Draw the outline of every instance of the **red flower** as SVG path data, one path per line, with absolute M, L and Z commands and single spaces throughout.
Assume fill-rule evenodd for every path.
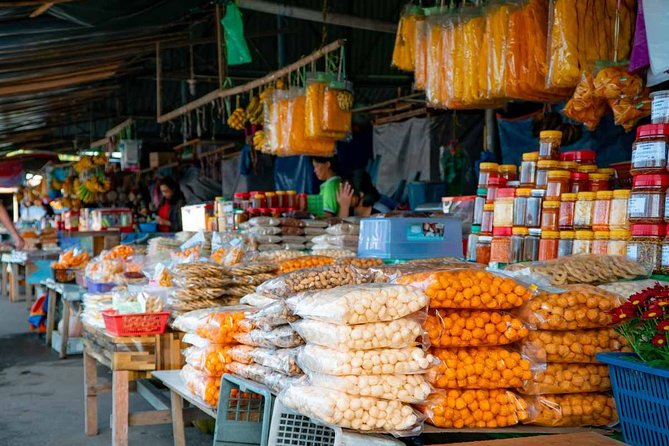
M 616 308 L 612 311 L 612 321 L 615 323 L 623 321 L 634 317 L 635 311 L 635 307 L 634 307 L 628 303 L 623 304 L 623 305 Z
M 648 310 L 643 313 L 641 317 L 643 319 L 651 319 L 659 317 L 663 314 L 663 312 L 661 308 L 657 306 L 650 306 Z
M 658 347 L 664 347 L 667 343 L 667 336 L 664 334 L 656 334 L 651 340 L 652 344 Z
M 644 291 L 631 295 L 628 301 L 631 305 L 635 306 L 639 306 L 643 304 L 649 297 L 648 293 Z
M 657 325 L 657 328 L 658 332 L 669 332 L 669 320 L 664 320 Z
M 660 299 L 659 299 L 655 302 L 658 306 L 662 307 L 666 307 L 669 306 L 669 297 L 664 297 Z

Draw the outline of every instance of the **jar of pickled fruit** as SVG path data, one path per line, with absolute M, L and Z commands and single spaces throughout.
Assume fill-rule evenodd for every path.
M 561 199 L 559 213 L 559 230 L 569 230 L 573 229 L 574 225 L 574 217 L 577 194 L 573 193 L 563 193 Z
M 262 208 L 266 208 L 267 206 L 267 202 L 265 194 L 262 192 L 250 192 L 251 207 L 254 208 L 258 209 Z
M 659 272 L 662 262 L 662 249 L 663 241 L 666 235 L 666 229 L 664 224 L 633 224 L 631 227 L 631 237 L 628 242 L 627 247 L 627 257 L 647 267 L 649 271 Z
M 280 207 L 278 203 L 278 197 L 276 193 L 274 192 L 267 192 L 265 193 L 267 205 L 268 208 L 278 208 Z
M 543 206 L 541 224 L 542 231 L 559 231 L 559 215 L 560 201 L 550 201 L 546 200 L 548 201 L 544 201 Z
M 669 175 L 663 174 L 636 175 L 633 179 L 633 185 L 628 204 L 628 219 L 630 223 L 660 223 L 664 220 L 665 212 L 665 191 L 669 185 Z
M 485 204 L 483 210 L 481 225 L 481 235 L 491 235 L 493 230 L 494 208 L 494 204 L 490 203 L 491 204 Z
M 497 191 L 497 196 L 494 202 L 494 208 L 493 227 L 510 227 L 513 225 L 514 211 L 514 199 L 516 190 L 511 188 L 502 188 Z
M 540 141 L 539 152 L 539 160 L 559 160 L 560 156 L 560 149 L 562 141 L 562 132 L 550 130 L 548 131 L 541 131 L 539 137 Z
M 573 161 L 560 161 L 559 165 L 559 169 L 561 170 L 565 170 L 570 172 L 576 172 L 578 165 L 579 164 Z
M 512 164 L 505 164 L 499 166 L 498 171 L 499 176 L 506 179 L 508 181 L 517 181 L 517 166 Z
M 500 264 L 506 264 L 510 263 L 511 253 L 511 245 L 512 227 L 495 227 L 493 230 L 493 236 L 491 246 L 490 262 Z
M 608 245 L 610 237 L 610 231 L 594 231 L 594 239 L 592 243 L 592 254 L 599 255 L 607 255 L 608 251 Z
M 480 264 L 488 265 L 490 263 L 491 251 L 492 236 L 479 235 L 476 246 L 476 262 Z
M 623 229 L 629 229 L 629 224 L 627 219 L 628 209 L 628 204 L 631 190 L 614 190 L 612 196 L 609 219 L 609 226 L 610 230 Z M 665 208 L 665 215 L 666 213 L 666 206 Z
M 566 161 L 571 161 L 575 162 L 579 165 L 596 165 L 596 152 L 591 150 L 576 150 L 574 151 L 565 152 L 561 154 L 561 160 Z
M 528 262 L 537 261 L 539 256 L 539 249 L 540 241 L 542 233 L 541 229 L 537 228 L 528 228 L 528 235 L 525 239 L 523 249 L 523 262 Z
M 519 178 L 521 187 L 531 188 L 535 186 L 536 179 L 537 163 L 539 156 L 539 152 L 529 152 L 527 153 L 523 153 L 521 165 Z
M 596 195 L 594 192 L 581 192 L 577 194 L 577 198 L 574 215 L 574 229 L 589 229 L 592 227 L 592 223 L 594 211 L 594 202 Z
M 512 231 L 511 240 L 511 246 L 510 263 L 518 263 L 523 260 L 524 242 L 529 233 L 528 229 L 525 227 L 513 227 Z
M 498 176 L 498 170 L 499 166 L 497 163 L 485 162 L 484 163 L 480 163 L 479 167 L 478 188 L 487 188 L 489 183 L 489 179 Z
M 290 190 L 286 191 L 286 206 L 284 207 L 296 209 L 298 205 L 297 194 L 298 193 L 294 190 Z
M 573 249 L 574 231 L 560 231 L 559 236 L 560 238 L 558 244 L 558 257 L 562 257 L 572 255 Z
M 609 255 L 627 256 L 627 243 L 631 236 L 631 232 L 626 229 L 613 229 L 610 231 L 607 251 L 608 256 Z
M 542 232 L 539 247 L 539 253 L 538 260 L 543 261 L 556 259 L 557 258 L 559 239 L 559 231 L 550 231 L 542 230 Z
M 573 246 L 573 255 L 586 254 L 590 254 L 592 251 L 592 245 L 594 237 L 593 231 L 589 230 L 576 230 L 575 234 Z
M 536 179 L 535 183 L 536 183 L 535 187 L 538 189 L 546 189 L 548 180 L 548 172 L 552 170 L 557 170 L 559 167 L 559 161 L 549 160 L 539 160 L 537 163 Z
M 486 197 L 486 203 L 494 203 L 495 199 L 496 199 L 498 190 L 506 187 L 506 179 L 499 177 L 493 177 L 488 180 L 487 194 Z
M 589 181 L 589 174 L 585 173 L 575 172 L 570 175 L 571 183 L 571 192 L 576 193 L 589 191 L 590 186 Z
M 525 221 L 527 228 L 539 228 L 541 223 L 541 218 L 543 201 L 545 196 L 545 190 L 537 189 L 533 189 L 527 201 L 526 216 Z
M 669 124 L 650 124 L 637 127 L 636 139 L 632 147 L 631 167 L 630 171 L 632 175 L 658 173 L 663 173 L 667 167 L 667 160 L 669 144 Z
M 527 203 L 531 193 L 531 190 L 528 188 L 517 188 L 514 200 L 513 219 L 513 226 L 526 226 L 526 221 Z
M 578 169 L 577 167 L 577 172 L 580 173 L 585 173 L 589 174 L 598 172 L 598 169 L 596 165 L 579 165 Z
M 593 220 L 592 229 L 595 231 L 609 231 L 609 223 L 611 203 L 613 196 L 613 191 L 600 191 L 596 193 L 593 211 Z
M 547 172 L 547 179 L 546 200 L 559 200 L 562 194 L 570 191 L 570 172 L 562 170 L 556 170 Z
M 610 176 L 606 174 L 596 173 L 590 173 L 589 176 L 589 191 L 594 192 L 610 190 Z

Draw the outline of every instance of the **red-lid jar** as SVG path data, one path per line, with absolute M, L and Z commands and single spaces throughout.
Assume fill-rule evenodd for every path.
M 647 267 L 649 271 L 660 271 L 662 260 L 662 243 L 666 233 L 666 226 L 663 224 L 635 224 L 631 226 L 631 232 L 632 236 L 627 244 L 627 257 Z
M 249 217 L 250 218 L 262 216 L 261 209 L 255 208 L 250 208 L 246 210 L 246 211 Z
M 576 193 L 589 191 L 590 187 L 589 182 L 589 174 L 587 173 L 573 172 L 575 173 L 571 173 L 571 193 Z
M 297 201 L 296 203 L 298 211 L 307 212 L 308 208 L 308 195 L 305 193 L 299 193 L 301 194 L 297 194 Z
M 577 150 L 575 151 L 565 152 L 561 154 L 561 161 L 573 161 L 581 165 L 596 165 L 596 152 L 591 150 Z
M 632 147 L 631 166 L 631 173 L 634 175 L 652 173 L 661 173 L 667 169 L 667 163 L 669 143 L 669 124 L 649 124 L 649 125 L 638 126 L 636 139 Z
M 633 187 L 630 195 L 628 207 L 628 220 L 632 223 L 660 223 L 664 220 L 665 191 L 669 185 L 669 175 L 663 174 L 644 174 L 633 177 Z
M 511 243 L 512 227 L 495 227 L 493 230 L 493 236 L 491 246 L 490 262 L 506 264 L 510 263 L 511 255 Z
M 498 190 L 505 187 L 507 182 L 506 178 L 500 177 L 493 177 L 488 179 L 488 185 L 486 199 L 486 203 L 492 203 L 496 200 Z

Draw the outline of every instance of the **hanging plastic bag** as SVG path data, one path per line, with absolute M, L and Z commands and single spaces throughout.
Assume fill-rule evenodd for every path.
M 595 131 L 601 119 L 608 111 L 606 101 L 599 98 L 595 95 L 595 88 L 593 76 L 588 73 L 583 73 L 581 80 L 576 88 L 573 96 L 567 103 L 564 109 L 564 114 L 571 119 L 583 123 L 589 131 Z
M 392 59 L 392 65 L 401 70 L 412 72 L 415 67 L 415 37 L 417 22 L 424 19 L 422 9 L 412 5 L 408 5 L 403 12 L 398 25 Z
M 287 144 L 285 148 L 277 152 L 277 156 L 289 156 L 300 155 L 323 156 L 328 157 L 333 155 L 335 150 L 335 139 L 323 137 L 319 138 L 307 138 L 305 130 L 306 124 L 306 97 L 302 89 L 291 89 L 291 98 L 288 103 L 287 115 L 286 138 Z
M 226 47 L 227 61 L 227 65 L 231 66 L 244 64 L 253 61 L 244 35 L 244 26 L 241 12 L 235 2 L 228 2 L 225 7 L 226 11 L 225 16 L 221 19 L 221 23 L 224 33 Z

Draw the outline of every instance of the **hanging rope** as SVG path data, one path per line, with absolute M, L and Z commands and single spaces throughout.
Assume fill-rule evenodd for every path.
M 322 34 L 322 39 L 321 46 L 322 48 L 325 44 L 327 40 L 327 20 L 328 2 L 327 0 L 323 0 L 323 6 L 322 13 L 323 17 Z

